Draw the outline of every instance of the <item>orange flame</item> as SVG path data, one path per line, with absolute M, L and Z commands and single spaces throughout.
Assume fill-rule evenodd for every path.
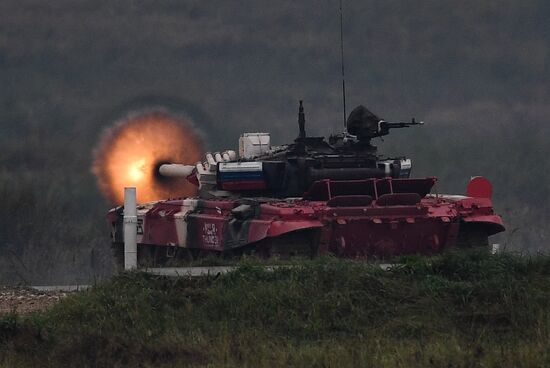
M 158 110 L 130 115 L 104 131 L 102 138 L 94 151 L 94 159 L 92 170 L 97 178 L 99 187 L 108 200 L 115 204 L 123 203 L 123 191 L 125 186 L 133 186 L 137 188 L 137 198 L 140 203 L 166 198 L 192 196 L 196 194 L 196 187 L 191 184 L 184 178 L 163 178 L 158 173 L 158 167 L 163 163 L 174 163 L 193 164 L 201 160 L 203 154 L 200 140 L 196 131 L 183 119 L 172 115 L 164 111 Z

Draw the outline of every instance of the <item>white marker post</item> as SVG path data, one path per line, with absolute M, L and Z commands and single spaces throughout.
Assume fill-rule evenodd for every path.
M 137 218 L 136 195 L 136 187 L 124 187 L 124 216 L 123 220 L 124 226 L 124 262 L 125 270 L 137 269 Z

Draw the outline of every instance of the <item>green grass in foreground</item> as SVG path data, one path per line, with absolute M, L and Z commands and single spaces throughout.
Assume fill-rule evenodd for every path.
M 449 254 L 429 259 L 407 258 L 405 266 L 386 272 L 364 263 L 329 259 L 305 261 L 294 267 L 267 272 L 254 264 L 243 264 L 237 271 L 215 278 L 169 279 L 137 273 L 123 274 L 90 290 L 70 296 L 49 310 L 26 316 L 6 315 L 0 318 L 0 366 L 11 367 L 61 366 L 68 367 L 118 367 L 229 366 L 268 367 L 305 366 L 334 367 L 357 366 L 390 367 L 494 367 L 550 366 L 550 257 L 524 258 L 508 255 L 494 256 L 473 252 Z

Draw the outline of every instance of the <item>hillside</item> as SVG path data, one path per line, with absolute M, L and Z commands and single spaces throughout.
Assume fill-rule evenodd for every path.
M 74 1 L 5 0 L 0 3 L 0 180 L 0 280 L 4 282 L 68 282 L 83 281 L 110 274 L 111 268 L 104 214 L 110 205 L 101 198 L 90 170 L 91 152 L 103 129 L 133 110 L 159 105 L 191 116 L 207 138 L 207 149 L 234 148 L 241 131 L 271 130 L 275 143 L 295 138 L 297 99 L 304 99 L 310 134 L 327 134 L 341 128 L 338 1 L 251 1 L 235 3 L 219 1 Z M 406 120 L 413 116 L 428 123 L 422 128 L 397 132 L 379 144 L 382 151 L 395 155 L 409 154 L 415 161 L 415 174 L 439 176 L 439 192 L 462 193 L 470 176 L 482 174 L 494 181 L 496 208 L 505 218 L 509 231 L 498 241 L 513 249 L 532 252 L 548 250 L 549 164 L 548 125 L 550 89 L 550 5 L 545 0 L 509 1 L 417 2 L 345 0 L 345 38 L 348 96 L 348 109 L 363 103 L 385 119 Z

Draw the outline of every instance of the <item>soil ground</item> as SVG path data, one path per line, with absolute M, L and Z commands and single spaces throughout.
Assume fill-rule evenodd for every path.
M 47 291 L 47 292 L 35 290 L 31 288 L 21 287 L 0 287 L 0 314 L 15 312 L 19 314 L 25 314 L 44 309 L 49 307 L 68 295 L 69 293 L 62 291 Z

